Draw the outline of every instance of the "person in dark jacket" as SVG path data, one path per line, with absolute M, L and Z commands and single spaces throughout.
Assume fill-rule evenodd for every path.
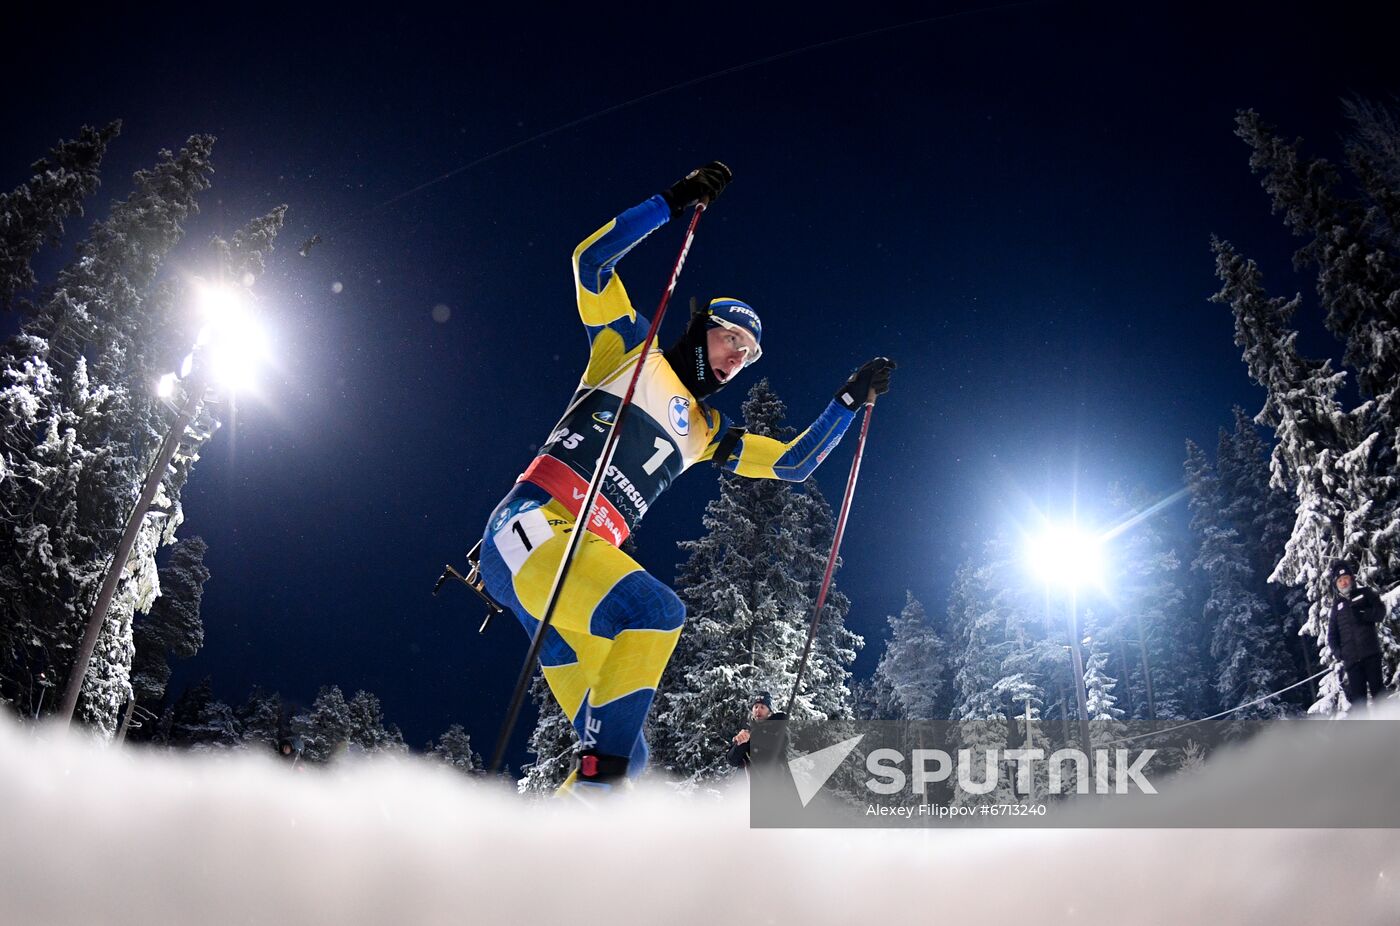
M 1336 560 L 1329 570 L 1335 592 L 1328 623 L 1327 642 L 1332 653 L 1344 666 L 1344 691 L 1349 702 L 1359 710 L 1365 708 L 1367 693 L 1378 700 L 1383 692 L 1381 653 L 1377 629 L 1386 612 L 1385 605 L 1374 590 L 1360 587 L 1356 582 L 1352 564 L 1344 560 Z
M 773 711 L 771 696 L 767 691 L 761 691 L 754 697 L 751 709 L 751 719 L 732 739 L 732 744 L 728 754 L 728 761 L 732 766 L 749 769 L 774 767 L 782 764 L 786 757 L 788 741 L 786 713 Z
M 752 698 L 750 720 L 732 739 L 727 759 L 732 766 L 744 768 L 748 774 L 751 799 L 756 807 L 761 806 L 766 813 L 784 814 L 800 811 L 802 806 L 787 760 L 789 740 L 787 713 L 774 712 L 770 693 L 761 690 Z

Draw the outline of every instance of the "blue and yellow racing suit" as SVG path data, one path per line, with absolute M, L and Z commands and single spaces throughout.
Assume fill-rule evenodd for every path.
M 618 548 L 660 494 L 688 467 L 712 459 L 723 442 L 728 452 L 721 468 L 748 477 L 803 481 L 839 441 L 855 414 L 834 400 L 810 427 L 788 443 L 753 433 L 722 442 L 730 424 L 723 414 L 698 402 L 684 386 L 656 345 L 648 352 L 615 452 L 541 650 L 542 669 L 553 695 L 578 732 L 583 748 L 630 759 L 628 775 L 638 775 L 647 763 L 647 746 L 640 732 L 664 669 L 677 642 L 685 613 L 679 597 Z M 516 484 L 491 515 L 482 542 L 480 566 L 489 594 L 513 610 L 529 634 L 535 631 L 608 432 L 651 323 L 634 309 L 615 267 L 621 258 L 671 216 L 665 200 L 658 195 L 620 214 L 582 242 L 572 254 L 578 307 L 590 341 L 589 362 L 567 411 Z

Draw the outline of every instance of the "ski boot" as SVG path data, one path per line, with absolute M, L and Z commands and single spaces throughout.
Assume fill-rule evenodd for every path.
M 629 758 L 599 753 L 592 749 L 581 752 L 578 756 L 576 765 L 557 793 L 561 796 L 574 797 L 590 805 L 606 799 L 618 791 L 630 789 L 630 782 L 627 778 Z

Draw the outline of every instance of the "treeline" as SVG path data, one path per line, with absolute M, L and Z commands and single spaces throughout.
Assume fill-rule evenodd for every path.
M 294 764 L 325 765 L 347 755 L 407 755 L 410 751 L 398 726 L 386 721 L 378 697 L 361 689 L 348 700 L 338 686 L 323 686 L 309 708 L 284 701 L 279 693 L 255 689 L 241 706 L 232 707 L 214 697 L 211 680 L 205 679 L 157 712 L 143 710 L 126 737 L 129 741 L 170 748 L 199 751 L 240 749 L 279 754 Z M 472 748 L 470 737 L 461 725 L 454 724 L 436 739 L 422 746 L 421 753 L 467 774 L 483 769 L 482 757 Z

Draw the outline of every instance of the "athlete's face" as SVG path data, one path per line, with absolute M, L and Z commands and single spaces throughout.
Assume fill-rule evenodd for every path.
M 752 716 L 754 720 L 766 720 L 772 715 L 772 711 L 766 704 L 760 703 L 755 703 L 752 707 Z
M 1349 591 L 1353 583 L 1352 576 L 1343 574 L 1335 580 L 1335 586 L 1339 592 L 1346 593 Z
M 721 383 L 728 383 L 736 373 L 745 366 L 748 359 L 756 353 L 757 343 L 747 331 L 737 331 L 722 327 L 713 327 L 707 333 L 707 351 L 711 367 Z

